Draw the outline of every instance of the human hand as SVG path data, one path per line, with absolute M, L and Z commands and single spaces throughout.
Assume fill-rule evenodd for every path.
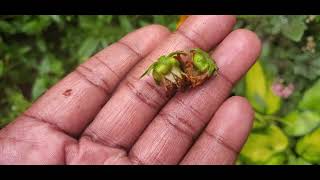
M 159 25 L 150 25 L 128 34 L 119 41 L 102 50 L 76 69 L 44 94 L 24 113 L 0 131 L 0 164 L 233 164 L 250 131 L 254 113 L 247 100 L 241 97 L 228 97 L 233 86 L 248 70 L 260 54 L 261 44 L 257 36 L 251 31 L 240 29 L 231 31 L 236 21 L 234 16 L 191 16 L 182 24 L 176 32 L 170 33 L 166 28 Z M 202 85 L 182 93 L 178 93 L 171 97 L 167 97 L 163 88 L 156 85 L 151 77 L 139 79 L 140 75 L 160 56 L 178 50 L 184 50 L 199 47 L 207 51 L 212 50 L 211 54 L 220 69 L 218 75 L 207 81 Z

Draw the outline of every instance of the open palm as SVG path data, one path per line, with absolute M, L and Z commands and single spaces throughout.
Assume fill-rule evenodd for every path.
M 14 121 L 0 131 L 0 164 L 233 164 L 247 137 L 252 125 L 253 111 L 247 100 L 241 97 L 228 97 L 233 86 L 248 70 L 259 55 L 261 46 L 260 41 L 254 33 L 245 29 L 232 30 L 236 21 L 234 16 L 190 16 L 179 28 L 176 32 L 171 33 L 166 28 L 159 25 L 150 25 L 130 33 L 117 42 L 102 50 L 76 69 L 44 94 L 25 112 Z M 178 50 L 184 50 L 197 47 L 210 51 L 219 68 L 219 74 L 202 85 L 183 93 L 178 93 L 171 97 L 167 97 L 164 90 L 153 82 L 151 77 L 139 79 L 140 75 L 146 70 L 148 66 L 160 56 Z

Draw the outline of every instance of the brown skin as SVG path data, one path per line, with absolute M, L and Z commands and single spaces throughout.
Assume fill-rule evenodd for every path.
M 24 113 L 13 122 L 0 131 L 0 164 L 233 164 L 247 137 L 252 125 L 253 112 L 247 100 L 241 97 L 234 97 L 228 98 L 233 85 L 246 73 L 259 55 L 261 47 L 260 41 L 254 33 L 243 29 L 231 32 L 236 18 L 232 16 L 190 16 L 180 27 L 177 32 L 171 33 L 164 27 L 157 25 L 147 26 L 129 34 L 116 43 L 98 53 L 54 86 L 40 98 Z M 211 54 L 219 68 L 219 74 L 202 85 L 182 93 L 178 93 L 171 97 L 167 97 L 164 89 L 157 86 L 150 77 L 139 80 L 139 77 L 153 61 L 161 55 L 178 50 L 190 49 L 195 47 L 199 47 L 207 51 L 216 48 Z

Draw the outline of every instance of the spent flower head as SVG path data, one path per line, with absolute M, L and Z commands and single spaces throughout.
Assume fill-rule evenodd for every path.
M 187 61 L 185 68 L 185 71 L 187 75 L 192 87 L 195 87 L 201 84 L 213 75 L 217 75 L 218 68 L 215 62 L 210 56 L 207 52 L 204 51 L 199 48 L 195 48 L 195 49 L 190 50 L 191 61 Z
M 182 51 L 176 51 L 166 56 L 164 55 L 162 56 L 155 62 L 143 73 L 141 77 L 145 76 L 147 74 L 151 74 L 155 82 L 159 85 L 161 85 L 165 87 L 168 91 L 173 89 L 174 88 L 181 88 L 184 86 L 183 82 L 184 82 L 185 75 L 183 71 L 182 71 L 180 57 L 182 55 L 186 55 L 186 53 Z
M 208 53 L 198 48 L 196 48 L 186 52 L 184 51 L 178 51 L 162 56 L 155 62 L 143 73 L 141 77 L 145 76 L 147 74 L 152 75 L 155 82 L 159 85 L 163 86 L 167 91 L 180 90 L 184 90 L 190 87 L 195 87 L 205 82 L 209 78 L 217 72 L 218 68 L 214 61 Z

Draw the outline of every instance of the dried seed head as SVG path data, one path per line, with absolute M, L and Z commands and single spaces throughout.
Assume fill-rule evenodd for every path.
M 165 56 L 161 56 L 157 61 L 153 63 L 141 77 L 142 77 L 147 74 L 152 74 L 153 79 L 154 79 L 157 84 L 162 86 L 165 87 L 166 91 L 172 91 L 181 87 L 182 87 L 182 82 L 185 82 L 185 75 L 181 68 L 181 64 L 180 59 L 181 59 L 180 55 L 185 55 L 187 54 L 181 51 L 177 51 Z
M 202 84 L 213 75 L 216 75 L 218 68 L 213 59 L 211 58 L 209 54 L 202 50 L 198 48 L 190 50 L 190 56 L 189 60 L 185 63 L 184 70 L 192 87 L 194 87 L 198 86 Z
M 172 92 L 178 90 L 182 91 L 188 88 L 193 87 L 200 85 L 213 75 L 215 75 L 218 69 L 214 61 L 209 54 L 202 50 L 198 48 L 191 50 L 187 52 L 179 51 L 173 52 L 166 56 L 162 56 L 155 62 L 151 65 L 141 77 L 147 74 L 151 74 L 156 83 L 161 86 L 165 88 L 167 92 L 171 93 Z

